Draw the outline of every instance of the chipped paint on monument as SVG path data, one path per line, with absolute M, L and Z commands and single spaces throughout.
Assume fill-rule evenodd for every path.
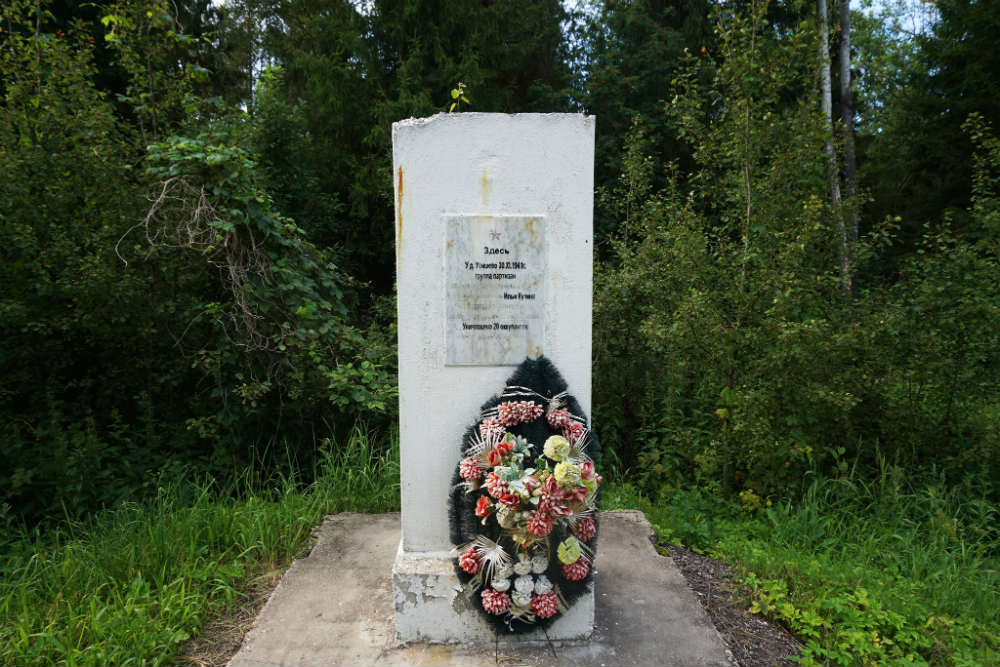
M 460 592 L 460 585 L 439 577 L 428 577 L 420 575 L 412 575 L 394 574 L 395 602 L 397 609 L 410 607 L 414 608 L 423 603 L 429 598 L 438 598 L 453 602 Z
M 538 357 L 545 349 L 545 318 L 546 258 L 545 233 L 542 216 L 445 216 L 446 340 L 446 364 L 451 365 L 516 365 L 528 357 Z

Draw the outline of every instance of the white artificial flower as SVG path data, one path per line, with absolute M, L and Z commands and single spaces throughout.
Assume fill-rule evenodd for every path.
M 548 568 L 548 558 L 543 554 L 537 554 L 531 560 L 531 564 L 532 572 L 536 574 L 543 574 Z
M 515 590 L 520 593 L 530 594 L 534 589 L 535 584 L 533 578 L 529 575 L 517 577 L 514 581 Z

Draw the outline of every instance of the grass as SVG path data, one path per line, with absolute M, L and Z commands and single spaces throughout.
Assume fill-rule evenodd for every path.
M 363 429 L 356 429 L 347 443 L 326 445 L 315 483 L 305 488 L 290 479 L 272 480 L 271 485 L 252 482 L 250 473 L 235 488 L 221 489 L 209 482 L 198 485 L 174 484 L 161 489 L 155 501 L 144 504 L 126 503 L 105 511 L 85 523 L 71 522 L 43 534 L 22 534 L 9 541 L 0 574 L 0 664 L 100 665 L 177 664 L 179 649 L 212 618 L 238 602 L 255 578 L 283 569 L 307 546 L 312 530 L 324 514 L 342 511 L 382 512 L 399 509 L 398 446 L 380 447 Z
M 738 566 L 742 583 L 750 592 L 751 609 L 783 624 L 807 645 L 802 660 L 806 665 L 902 665 L 906 664 L 965 665 L 1000 664 L 1000 624 L 995 610 L 1000 590 L 1000 541 L 997 507 L 975 496 L 971 488 L 946 488 L 942 483 L 912 488 L 901 482 L 902 473 L 896 469 L 867 485 L 849 477 L 833 480 L 814 480 L 800 502 L 771 505 L 750 511 L 697 489 L 681 491 L 655 502 L 626 484 L 611 485 L 605 505 L 639 507 L 647 513 L 661 539 L 693 547 Z
M 885 470 L 879 479 L 866 483 L 852 477 L 813 481 L 799 503 L 730 502 L 697 487 L 653 499 L 611 472 L 604 493 L 604 507 L 643 509 L 662 538 L 736 564 L 753 609 L 788 627 L 807 645 L 802 660 L 806 665 L 1000 664 L 1000 624 L 994 611 L 1000 590 L 1000 538 L 997 506 L 976 497 L 974 487 L 948 488 L 943 483 L 908 486 L 899 470 Z M 291 479 L 256 481 L 250 472 L 235 488 L 222 489 L 211 483 L 166 485 L 153 502 L 121 504 L 83 523 L 71 522 L 42 534 L 20 534 L 8 539 L 0 569 L 0 663 L 22 665 L 177 664 L 182 647 L 209 622 L 238 605 L 255 582 L 280 572 L 308 545 L 312 529 L 324 514 L 342 511 L 383 512 L 399 508 L 398 445 L 383 446 L 359 428 L 347 442 L 325 446 L 314 484 L 305 487 Z

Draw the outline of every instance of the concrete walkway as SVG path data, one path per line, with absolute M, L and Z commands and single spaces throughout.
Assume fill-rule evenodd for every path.
M 400 538 L 399 514 L 368 515 L 348 513 L 327 517 L 319 529 L 318 542 L 308 557 L 296 561 L 282 579 L 229 665 L 251 667 L 332 665 L 569 665 L 573 667 L 635 665 L 734 666 L 723 641 L 670 558 L 658 555 L 651 542 L 652 529 L 642 513 L 631 510 L 602 513 L 596 567 L 596 629 L 588 642 L 546 644 L 488 637 L 482 645 L 400 645 L 395 638 L 391 569 Z

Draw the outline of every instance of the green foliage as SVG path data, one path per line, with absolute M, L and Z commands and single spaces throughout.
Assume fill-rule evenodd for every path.
M 14 3 L 5 5 L 0 66 L 4 95 L 0 112 L 0 252 L 0 335 L 6 343 L 0 355 L 0 411 L 3 415 L 3 454 L 7 465 L 0 467 L 0 502 L 8 502 L 27 517 L 36 518 L 47 513 L 75 513 L 134 494 L 148 482 L 147 473 L 163 466 L 190 441 L 179 428 L 172 443 L 166 444 L 163 429 L 189 406 L 162 399 L 192 377 L 185 364 L 160 363 L 174 356 L 168 334 L 174 313 L 170 293 L 184 283 L 169 263 L 156 270 L 148 265 L 124 277 L 114 244 L 142 213 L 143 185 L 133 166 L 143 154 L 130 131 L 115 115 L 113 105 L 93 86 L 92 40 L 80 25 L 54 33 L 37 32 L 45 5 Z
M 837 214 L 825 201 L 822 125 L 811 80 L 816 28 L 808 21 L 779 31 L 767 20 L 764 5 L 717 19 L 720 54 L 689 59 L 668 110 L 680 136 L 690 142 L 696 169 L 672 179 L 662 191 L 653 188 L 647 134 L 640 124 L 632 132 L 619 185 L 603 194 L 620 221 L 612 258 L 597 267 L 595 307 L 596 414 L 620 461 L 639 470 L 638 479 L 647 493 L 669 492 L 694 480 L 713 493 L 732 495 L 748 491 L 761 499 L 796 497 L 811 470 L 843 475 L 853 466 L 872 475 L 880 455 L 909 468 L 917 478 L 937 467 L 956 482 L 972 474 L 992 498 L 997 493 L 996 386 L 998 378 L 995 325 L 999 300 L 993 213 L 996 203 L 985 176 L 971 214 L 981 232 L 971 239 L 946 225 L 930 227 L 896 283 L 844 296 L 837 280 Z M 862 238 L 858 247 L 859 273 L 874 273 L 895 236 L 889 224 Z M 997 169 L 985 148 L 981 172 Z
M 868 208 L 868 220 L 879 221 L 890 215 L 901 217 L 901 249 L 911 250 L 923 234 L 922 225 L 951 215 L 957 231 L 971 235 L 979 234 L 979 226 L 965 213 L 972 199 L 974 145 L 962 127 L 971 113 L 977 113 L 994 126 L 1000 125 L 1000 57 L 992 44 L 1000 24 L 1000 8 L 994 3 L 963 0 L 943 0 L 932 4 L 937 17 L 928 17 L 926 25 L 914 35 L 912 28 L 898 35 L 884 34 L 870 42 L 876 64 L 881 56 L 890 61 L 892 70 L 876 66 L 876 72 L 888 75 L 888 84 L 862 140 L 868 145 L 861 163 L 862 175 L 874 194 Z
M 461 103 L 470 104 L 464 93 L 465 89 L 464 83 L 458 82 L 457 86 L 451 90 L 451 97 L 453 101 L 449 106 L 448 111 L 453 112 L 460 108 Z
M 913 486 L 900 468 L 885 467 L 877 480 L 862 484 L 855 476 L 813 480 L 800 501 L 775 504 L 748 515 L 735 501 L 718 501 L 697 488 L 684 488 L 670 495 L 653 499 L 616 482 L 604 489 L 607 508 L 634 507 L 645 511 L 661 540 L 699 551 L 738 565 L 736 579 L 747 592 L 750 609 L 786 626 L 804 643 L 803 665 L 994 664 L 1000 651 L 1000 628 L 993 608 L 999 586 L 997 559 L 1000 536 L 996 528 L 997 504 L 972 497 L 973 488 L 950 488 L 945 485 Z
M 566 15 L 559 0 L 536 0 L 520 3 L 483 3 L 476 0 L 457 0 L 445 3 L 428 0 L 375 0 L 362 13 L 356 3 L 345 0 L 301 0 L 274 6 L 269 15 L 275 20 L 264 36 L 267 47 L 283 68 L 280 97 L 300 105 L 302 126 L 310 138 L 309 149 L 298 156 L 304 168 L 316 176 L 320 190 L 335 199 L 342 212 L 332 220 L 321 216 L 295 218 L 316 244 L 340 249 L 343 268 L 385 294 L 392 290 L 393 228 L 380 222 L 392 219 L 391 124 L 399 119 L 432 115 L 455 102 L 449 93 L 459 80 L 475 95 L 476 111 L 512 112 L 569 110 L 570 80 L 560 22 Z
M 239 605 L 251 581 L 280 573 L 307 546 L 313 528 L 325 514 L 346 511 L 381 512 L 398 509 L 398 449 L 394 441 L 388 444 L 373 441 L 370 432 L 357 427 L 346 442 L 325 441 L 313 484 L 305 487 L 293 478 L 267 479 L 249 471 L 229 489 L 208 482 L 198 485 L 161 479 L 155 499 L 143 503 L 123 502 L 82 522 L 70 522 L 49 534 L 3 532 L 1 542 L 7 552 L 0 569 L 0 660 L 5 664 L 152 664 L 177 664 L 181 647 L 215 616 Z
M 269 405 L 298 414 L 328 411 L 331 407 L 348 412 L 386 413 L 395 392 L 390 338 L 377 330 L 364 332 L 350 324 L 352 292 L 358 285 L 334 265 L 329 255 L 306 240 L 302 229 L 275 210 L 272 198 L 255 184 L 253 159 L 221 122 L 194 138 L 175 136 L 149 147 L 148 171 L 157 181 L 160 194 L 146 218 L 147 235 L 156 246 L 192 249 L 208 266 L 217 268 L 225 298 L 200 304 L 203 315 L 214 319 L 220 329 L 212 344 L 195 352 L 200 364 L 211 367 L 221 396 L 231 385 L 250 411 L 263 409 L 262 396 L 275 388 L 292 401 Z M 243 410 L 223 405 L 230 421 L 220 424 L 227 429 L 246 416 Z
M 595 181 L 598 188 L 612 188 L 620 171 L 627 170 L 629 145 L 626 140 L 633 124 L 640 123 L 645 133 L 650 185 L 657 189 L 666 183 L 670 161 L 680 161 L 686 169 L 690 164 L 690 152 L 664 114 L 663 108 L 673 95 L 671 83 L 687 52 L 714 51 L 715 44 L 709 21 L 710 2 L 691 0 L 683 2 L 602 0 L 591 4 L 588 12 L 580 17 L 576 37 L 582 51 L 578 59 L 582 91 L 578 92 L 583 107 L 597 118 Z M 596 236 L 601 242 L 614 234 L 616 216 L 602 205 L 606 202 L 599 198 L 595 222 Z
M 280 124 L 288 105 L 274 95 L 276 76 L 262 81 L 254 117 L 197 95 L 206 75 L 197 63 L 204 40 L 184 34 L 161 2 L 113 6 L 105 16 L 111 53 L 129 82 L 115 104 L 95 86 L 94 43 L 84 24 L 44 34 L 33 3 L 5 4 L 0 68 L 4 95 L 0 116 L 0 165 L 7 177 L 0 182 L 0 330 L 6 344 L 0 355 L 0 409 L 4 422 L 0 499 L 29 521 L 87 512 L 154 492 L 158 471 L 191 467 L 227 477 L 253 461 L 307 470 L 318 449 L 317 433 L 344 433 L 360 412 L 384 427 L 394 408 L 394 330 L 384 299 L 366 300 L 366 289 L 339 268 L 334 254 L 307 241 L 301 228 L 277 206 L 320 216 L 330 212 L 329 198 L 312 198 L 316 178 L 290 172 L 273 159 L 282 152 L 262 137 L 298 135 L 295 112 Z M 288 461 L 275 460 L 279 437 L 296 444 Z M 298 189 L 284 188 L 285 199 L 276 202 L 266 188 L 295 180 Z M 272 159 L 265 169 L 258 167 L 257 153 Z M 292 207 L 291 200 L 317 203 Z

